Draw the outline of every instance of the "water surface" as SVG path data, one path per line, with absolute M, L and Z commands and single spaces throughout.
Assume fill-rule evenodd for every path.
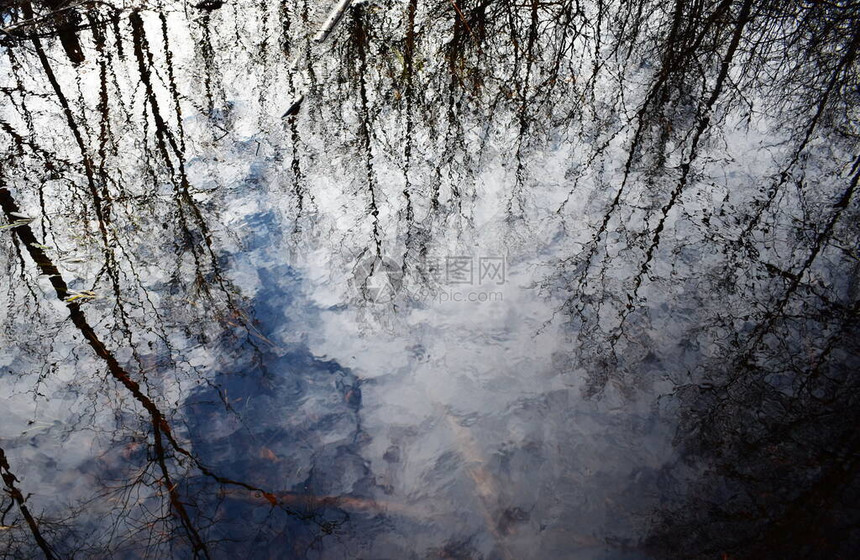
M 334 2 L 228 2 L 58 6 L 20 1 L 4 9 L 0 179 L 3 322 L 0 375 L 3 494 L 0 550 L 9 558 L 293 558 L 634 559 L 668 557 L 839 557 L 857 545 L 851 497 L 856 490 L 857 244 L 856 10 L 846 4 L 787 6 L 781 20 L 765 2 L 662 3 L 355 2 L 322 44 L 313 40 Z M 810 65 L 794 64 L 803 48 Z

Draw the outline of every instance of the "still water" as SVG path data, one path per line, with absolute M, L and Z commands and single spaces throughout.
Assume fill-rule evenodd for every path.
M 834 126 L 795 136 L 760 82 L 723 89 L 720 64 L 749 65 L 729 39 L 756 40 L 740 3 L 722 46 L 709 55 L 715 73 L 652 108 L 653 91 L 669 90 L 651 41 L 667 35 L 668 15 L 643 16 L 638 35 L 628 36 L 632 10 L 612 4 L 353 2 L 324 38 L 319 33 L 336 2 L 237 2 L 100 4 L 53 13 L 50 2 L 16 4 L 3 13 L 7 32 L 2 55 L 2 292 L 0 368 L 3 557 L 94 558 L 640 559 L 662 557 L 708 557 L 779 541 L 792 524 L 770 526 L 799 488 L 845 488 L 854 478 L 833 481 L 823 448 L 853 449 L 856 436 L 814 413 L 826 393 L 828 415 L 853 401 L 846 374 L 855 366 L 857 287 L 854 146 Z M 763 108 L 752 116 L 738 104 L 745 93 Z

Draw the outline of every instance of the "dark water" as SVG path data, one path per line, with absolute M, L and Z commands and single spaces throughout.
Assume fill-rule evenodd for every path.
M 0 231 L 2 310 L 0 460 L 0 553 L 5 558 L 460 558 L 465 559 L 850 558 L 858 547 L 858 205 L 858 7 L 848 2 L 572 2 L 376 1 L 353 4 L 323 43 L 313 41 L 335 2 L 76 3 L 13 1 L 2 4 Z

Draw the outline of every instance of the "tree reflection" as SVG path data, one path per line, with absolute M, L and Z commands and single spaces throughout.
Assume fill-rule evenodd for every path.
M 216 556 L 234 548 L 230 532 L 256 538 L 236 521 L 259 507 L 273 509 L 258 530 L 272 549 L 296 536 L 291 554 L 300 557 L 348 520 L 357 526 L 380 512 L 421 517 L 403 502 L 374 500 L 374 473 L 361 461 L 360 379 L 301 346 L 283 347 L 287 301 L 276 287 L 292 286 L 293 264 L 308 254 L 324 255 L 331 275 L 348 274 L 357 290 L 343 301 L 368 299 L 374 274 L 398 274 L 397 296 L 380 315 L 408 312 L 414 290 L 435 285 L 427 262 L 434 252 L 477 247 L 489 235 L 513 260 L 547 272 L 537 279 L 571 337 L 570 360 L 585 377 L 585 398 L 669 399 L 678 412 L 677 465 L 664 467 L 669 484 L 647 542 L 655 553 L 683 549 L 708 556 L 841 555 L 856 544 L 843 528 L 857 519 L 839 493 L 857 490 L 855 387 L 851 372 L 858 366 L 857 217 L 860 11 L 854 1 L 769 3 L 762 0 L 591 2 L 451 0 L 354 3 L 323 43 L 311 41 L 331 6 L 300 1 L 139 5 L 21 0 L 2 6 L 3 73 L 0 118 L 5 162 L 0 177 L 5 288 L 10 299 L 3 336 L 18 379 L 26 379 L 38 400 L 45 384 L 87 393 L 99 431 L 115 416 L 116 434 L 100 447 L 102 467 L 121 483 L 98 496 L 119 503 L 108 530 L 90 543 L 86 503 L 51 531 L 50 546 L 9 465 L 17 447 L 3 444 L 4 516 L 13 515 L 47 557 L 61 557 L 78 548 L 92 554 Z M 481 494 L 479 501 L 500 555 L 517 511 Z M 313 444 L 260 428 L 289 404 L 306 424 L 285 424 Z M 347 465 L 355 488 L 343 489 L 325 475 L 323 461 Z M 307 385 L 333 397 L 328 416 L 308 408 Z M 427 548 L 443 555 L 478 555 L 468 544 L 455 542 Z M 346 435 L 327 445 L 313 435 L 342 421 Z M 260 198 L 272 207 L 239 221 L 237 209 Z M 282 400 L 245 413 L 238 408 L 270 392 Z M 260 439 L 247 442 L 220 425 L 236 421 Z M 266 254 L 285 231 L 289 255 Z M 304 473 L 277 480 L 267 463 Z M 26 545 L 16 529 L 9 555 Z M 48 284 L 68 321 L 44 295 Z M 311 463 L 289 446 L 307 445 Z M 298 380 L 271 373 L 299 369 Z M 253 459 L 225 458 L 224 449 Z
M 27 499 L 16 485 L 18 480 L 12 472 L 4 451 L 0 447 L 0 477 L 2 477 L 9 500 L 8 505 L 4 506 L 0 523 L 5 531 L 14 530 L 17 523 L 11 519 L 10 511 L 15 507 L 23 518 L 37 545 L 48 560 L 56 558 L 51 546 L 45 539 L 40 528 L 40 522 L 35 519 L 26 504 Z M 17 544 L 12 536 L 5 553 L 16 551 Z M 20 554 L 21 550 L 16 552 Z

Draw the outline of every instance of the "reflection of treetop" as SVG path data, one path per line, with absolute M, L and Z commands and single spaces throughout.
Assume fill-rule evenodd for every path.
M 19 520 L 10 554 L 24 556 L 37 545 L 47 557 L 72 554 L 76 545 L 96 556 L 127 546 L 205 556 L 229 540 L 216 529 L 221 498 L 237 492 L 322 528 L 327 509 L 381 511 L 368 497 L 303 496 L 222 473 L 195 456 L 181 411 L 207 386 L 228 424 L 249 408 L 214 379 L 235 364 L 259 373 L 262 387 L 287 356 L 326 369 L 285 343 L 272 342 L 287 329 L 260 315 L 267 297 L 287 309 L 277 288 L 321 254 L 332 283 L 348 294 L 389 303 L 410 283 L 503 284 L 513 267 L 532 279 L 571 338 L 571 370 L 585 371 L 584 395 L 596 398 L 614 391 L 632 400 L 656 386 L 669 385 L 679 414 L 677 441 L 688 462 L 705 461 L 708 472 L 662 510 L 650 536 L 652 548 L 746 558 L 799 550 L 812 557 L 843 554 L 847 543 L 825 518 L 838 518 L 837 495 L 845 487 L 856 487 L 860 9 L 856 2 L 435 0 L 159 3 L 13 0 L 0 6 L 1 286 L 15 303 L 5 311 L 0 365 L 12 362 L 34 396 L 85 394 L 73 415 L 93 417 L 92 432 L 119 434 L 98 449 L 138 477 L 112 494 L 127 509 L 111 520 L 120 545 L 107 532 L 89 542 L 72 515 L 28 505 L 10 446 L 1 457 L 7 496 L 2 506 Z M 357 382 L 341 370 L 330 388 L 324 375 L 301 384 L 325 386 L 359 442 Z M 206 497 L 194 492 L 205 481 L 223 494 Z M 440 252 L 439 247 L 478 247 L 470 253 Z M 272 540 L 282 533 L 274 524 L 263 531 Z

